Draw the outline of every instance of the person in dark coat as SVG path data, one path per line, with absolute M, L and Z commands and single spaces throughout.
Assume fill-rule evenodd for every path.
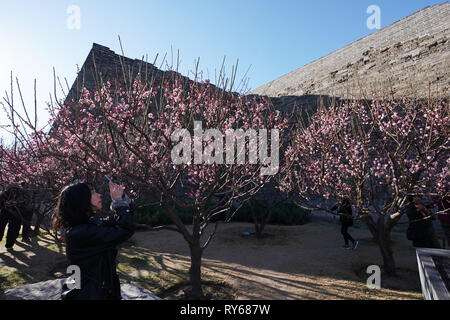
M 31 242 L 30 237 L 31 223 L 32 219 L 33 211 L 29 210 L 25 210 L 22 216 L 22 234 L 21 232 L 22 240 L 23 242 L 27 242 L 27 243 Z
M 70 265 L 75 265 L 79 267 L 81 272 L 81 288 L 67 289 L 67 285 L 63 290 L 61 299 L 70 300 L 121 300 L 120 283 L 116 271 L 117 246 L 129 239 L 134 234 L 134 225 L 132 221 L 132 212 L 129 201 L 123 199 L 124 194 L 123 187 L 110 182 L 109 186 L 112 202 L 110 207 L 115 215 L 101 219 L 95 217 L 95 212 L 102 208 L 102 196 L 85 183 L 79 183 L 68 186 L 63 189 L 58 200 L 53 225 L 55 229 L 65 228 L 66 252 Z
M 26 206 L 25 210 L 22 211 L 22 230 L 21 234 L 22 238 L 22 242 L 26 242 L 29 243 L 31 242 L 30 237 L 31 225 L 33 214 L 33 205 L 34 199 L 32 195 L 33 193 L 25 183 L 20 184 L 25 192 L 26 202 Z
M 443 197 L 436 197 L 435 196 L 434 201 L 437 206 L 438 214 L 438 218 L 439 220 L 446 239 L 447 245 L 448 246 L 450 246 L 450 196 L 448 195 L 449 191 L 448 186 L 446 189 L 446 195 Z
M 24 191 L 20 186 L 12 185 L 5 188 L 7 189 L 0 194 L 0 241 L 2 240 L 6 226 L 8 226 L 5 248 L 10 252 L 13 252 L 13 247 L 19 235 L 20 229 L 25 217 L 29 217 L 29 211 L 25 189 Z
M 430 210 L 423 205 L 422 201 L 420 196 L 409 196 L 408 199 L 409 202 L 405 210 L 409 220 L 409 226 L 407 232 L 407 238 L 412 241 L 414 247 L 434 248 L 441 248 L 432 223 Z
M 348 232 L 348 228 L 353 225 L 352 207 L 349 198 L 344 198 L 339 206 L 338 204 L 331 208 L 332 211 L 338 209 L 338 214 L 340 214 L 341 228 L 341 233 L 343 236 L 345 244 L 344 244 L 343 248 L 348 249 L 356 249 L 358 245 L 358 241 L 353 238 Z M 352 246 L 349 245 L 349 240 L 352 241 Z

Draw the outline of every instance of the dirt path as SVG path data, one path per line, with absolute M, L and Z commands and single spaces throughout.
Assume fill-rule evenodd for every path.
M 204 253 L 203 262 L 203 273 L 213 279 L 218 277 L 231 284 L 236 290 L 236 299 L 414 299 L 421 298 L 415 251 L 402 233 L 393 233 L 395 255 L 399 271 L 397 278 L 382 278 L 382 291 L 369 290 L 365 284 L 368 275 L 364 273 L 368 265 L 382 265 L 382 260 L 377 246 L 371 239 L 369 232 L 364 228 L 352 229 L 351 234 L 361 241 L 357 250 L 345 250 L 341 248 L 342 242 L 338 223 L 316 222 L 301 226 L 267 226 L 268 237 L 261 240 L 240 237 L 243 231 L 253 231 L 253 225 L 244 223 L 233 223 L 220 226 L 216 236 Z M 179 234 L 168 231 L 162 231 L 157 233 L 137 233 L 134 238 L 135 246 L 147 248 L 151 252 L 158 253 L 158 260 L 169 269 L 182 267 L 186 270 L 189 266 L 189 249 Z
M 368 265 L 382 265 L 382 259 L 378 248 L 365 228 L 351 228 L 350 233 L 361 242 L 357 250 L 345 250 L 341 248 L 342 242 L 338 223 L 314 221 L 302 226 L 267 226 L 268 237 L 259 240 L 252 237 L 244 238 L 240 235 L 245 231 L 253 232 L 253 225 L 245 223 L 233 223 L 220 225 L 217 234 L 203 254 L 203 270 L 204 280 L 222 280 L 233 287 L 235 299 L 421 299 L 420 286 L 415 251 L 402 233 L 393 233 L 394 249 L 398 270 L 398 277 L 392 278 L 382 277 L 382 290 L 369 290 L 365 284 L 368 275 L 364 273 Z M 136 283 L 158 294 L 169 287 L 188 279 L 189 257 L 189 249 L 179 233 L 164 230 L 156 232 L 138 232 L 132 238 L 120 251 L 118 270 L 121 281 Z M 56 244 L 48 237 L 42 237 L 30 247 L 19 242 L 16 254 L 5 252 L 4 241 L 0 244 L 0 279 L 2 290 L 24 283 L 30 283 L 50 279 L 63 274 L 65 263 L 64 248 Z

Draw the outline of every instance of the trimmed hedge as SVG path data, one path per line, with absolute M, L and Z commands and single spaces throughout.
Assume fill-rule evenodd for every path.
M 309 222 L 311 214 L 310 211 L 300 208 L 292 203 L 282 203 L 274 207 L 269 224 L 282 225 L 302 225 Z M 134 222 L 141 224 L 158 225 L 165 225 L 172 224 L 170 218 L 166 216 L 161 207 L 158 205 L 147 206 L 139 208 L 139 206 L 144 206 L 146 203 L 145 199 L 138 199 L 135 203 L 134 218 Z M 250 205 L 246 204 L 239 209 L 231 220 L 235 222 L 247 222 L 254 223 L 253 219 L 251 215 Z M 175 206 L 174 211 L 184 224 L 192 224 L 193 210 L 182 208 Z M 262 213 L 264 209 L 268 205 L 266 201 L 256 201 L 256 212 Z M 223 214 L 212 220 L 224 220 L 225 215 Z
M 268 224 L 279 225 L 301 225 L 305 224 L 310 221 L 311 211 L 303 209 L 292 203 L 281 203 L 274 207 Z M 232 220 L 233 221 L 244 222 L 249 222 L 253 223 L 254 221 L 252 217 L 250 208 L 250 204 L 247 203 L 236 213 Z M 260 216 L 265 210 L 268 205 L 267 201 L 256 201 L 256 208 L 255 210 L 259 221 L 260 220 Z
M 173 223 L 169 217 L 163 212 L 162 208 L 158 205 L 153 205 L 151 206 L 147 206 L 142 208 L 138 208 L 134 210 L 134 215 L 133 219 L 135 223 L 154 225 L 167 225 Z M 192 224 L 193 211 L 187 209 L 175 207 L 174 211 L 184 224 Z

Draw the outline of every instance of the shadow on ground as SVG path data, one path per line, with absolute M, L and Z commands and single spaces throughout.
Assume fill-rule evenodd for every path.
M 420 286 L 414 249 L 402 234 L 393 234 L 393 244 L 398 270 L 398 276 L 394 278 L 382 275 L 382 290 L 367 289 L 366 280 L 369 275 L 364 272 L 368 265 L 382 265 L 381 255 L 376 244 L 371 238 L 370 233 L 362 226 L 351 228 L 350 233 L 361 242 L 357 250 L 341 250 L 342 240 L 337 222 L 314 221 L 302 226 L 267 226 L 266 232 L 267 236 L 262 239 L 241 236 L 244 231 L 253 232 L 253 225 L 246 223 L 233 223 L 220 225 L 217 233 L 204 253 L 202 263 L 203 280 L 213 288 L 229 288 L 220 295 L 212 296 L 213 299 L 412 299 L 421 299 Z M 120 248 L 117 269 L 121 282 L 132 283 L 149 290 L 158 296 L 173 299 L 183 298 L 179 291 L 185 290 L 189 277 L 190 256 L 188 246 L 180 234 L 166 230 L 155 232 L 138 232 Z M 64 252 L 64 245 L 56 242 L 50 236 L 41 236 L 30 244 L 18 243 L 16 252 L 11 253 L 4 251 L 4 241 L 0 246 L 0 289 L 4 291 L 15 286 L 47 280 L 65 276 L 67 262 Z M 208 285 L 204 288 L 208 291 Z
M 53 279 L 58 276 L 65 276 L 65 269 L 67 266 L 67 260 L 64 252 L 64 248 L 63 244 L 55 242 L 50 236 L 41 235 L 35 238 L 32 238 L 31 243 L 25 243 L 18 240 L 14 246 L 14 251 L 10 252 L 6 251 L 4 245 L 4 240 L 0 244 L 0 298 L 6 290 L 17 286 Z

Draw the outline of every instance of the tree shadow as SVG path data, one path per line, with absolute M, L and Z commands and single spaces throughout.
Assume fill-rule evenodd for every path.
M 272 296 L 290 299 L 309 299 L 320 296 L 330 299 L 345 299 L 349 297 L 349 292 L 354 291 L 363 298 L 368 296 L 372 298 L 379 295 L 366 287 L 366 280 L 370 276 L 364 272 L 368 265 L 383 265 L 377 244 L 373 242 L 371 234 L 364 228 L 355 229 L 354 233 L 361 243 L 357 250 L 344 250 L 340 248 L 341 236 L 338 229 L 334 224 L 322 223 L 320 231 L 313 228 L 300 226 L 296 228 L 284 227 L 288 231 L 282 242 L 266 243 L 260 246 L 256 242 L 251 244 L 240 236 L 241 232 L 233 229 L 221 230 L 229 237 L 235 235 L 236 241 L 224 243 L 220 235 L 220 229 L 203 255 L 202 268 L 204 276 L 216 277 L 239 282 L 247 287 L 265 291 L 264 296 Z M 407 251 L 407 258 L 399 268 L 399 276 L 393 279 L 382 273 L 382 289 L 388 289 L 392 298 L 410 299 L 412 292 L 420 293 L 420 284 L 415 262 L 414 248 L 409 248 L 405 242 L 394 243 L 394 251 Z M 190 263 L 188 244 L 182 249 L 179 245 L 172 249 L 170 243 L 182 240 L 170 235 L 170 231 L 164 231 L 165 246 L 148 247 L 144 250 L 140 247 L 132 249 L 138 254 L 160 255 L 153 261 L 158 262 L 152 267 L 171 273 L 179 272 L 173 265 L 169 266 L 163 261 L 174 260 L 188 267 Z M 293 252 L 293 244 L 306 239 L 317 231 L 323 233 L 325 239 L 317 243 L 305 243 L 305 247 L 297 248 L 303 252 Z M 297 254 L 304 255 L 309 259 L 313 257 L 315 261 L 306 261 L 302 264 L 301 260 L 291 258 Z M 245 297 L 261 299 L 260 292 L 245 292 Z M 336 255 L 340 259 L 334 260 L 328 256 L 330 252 Z M 234 250 L 220 250 L 225 246 L 233 246 Z M 335 270 L 334 265 L 346 264 Z M 289 292 L 289 288 L 295 288 L 296 293 Z M 250 228 L 252 224 L 245 224 Z
M 30 243 L 16 241 L 14 247 L 14 251 L 10 252 L 6 251 L 4 247 L 0 248 L 0 266 L 2 266 L 2 273 L 3 283 L 0 290 L 5 291 L 19 285 L 29 284 L 48 280 L 55 279 L 55 270 L 62 271 L 64 276 L 68 262 L 63 250 L 63 244 L 55 242 L 53 243 L 49 240 L 39 236 L 39 239 L 33 238 Z M 50 245 L 55 246 L 56 251 L 46 247 Z

